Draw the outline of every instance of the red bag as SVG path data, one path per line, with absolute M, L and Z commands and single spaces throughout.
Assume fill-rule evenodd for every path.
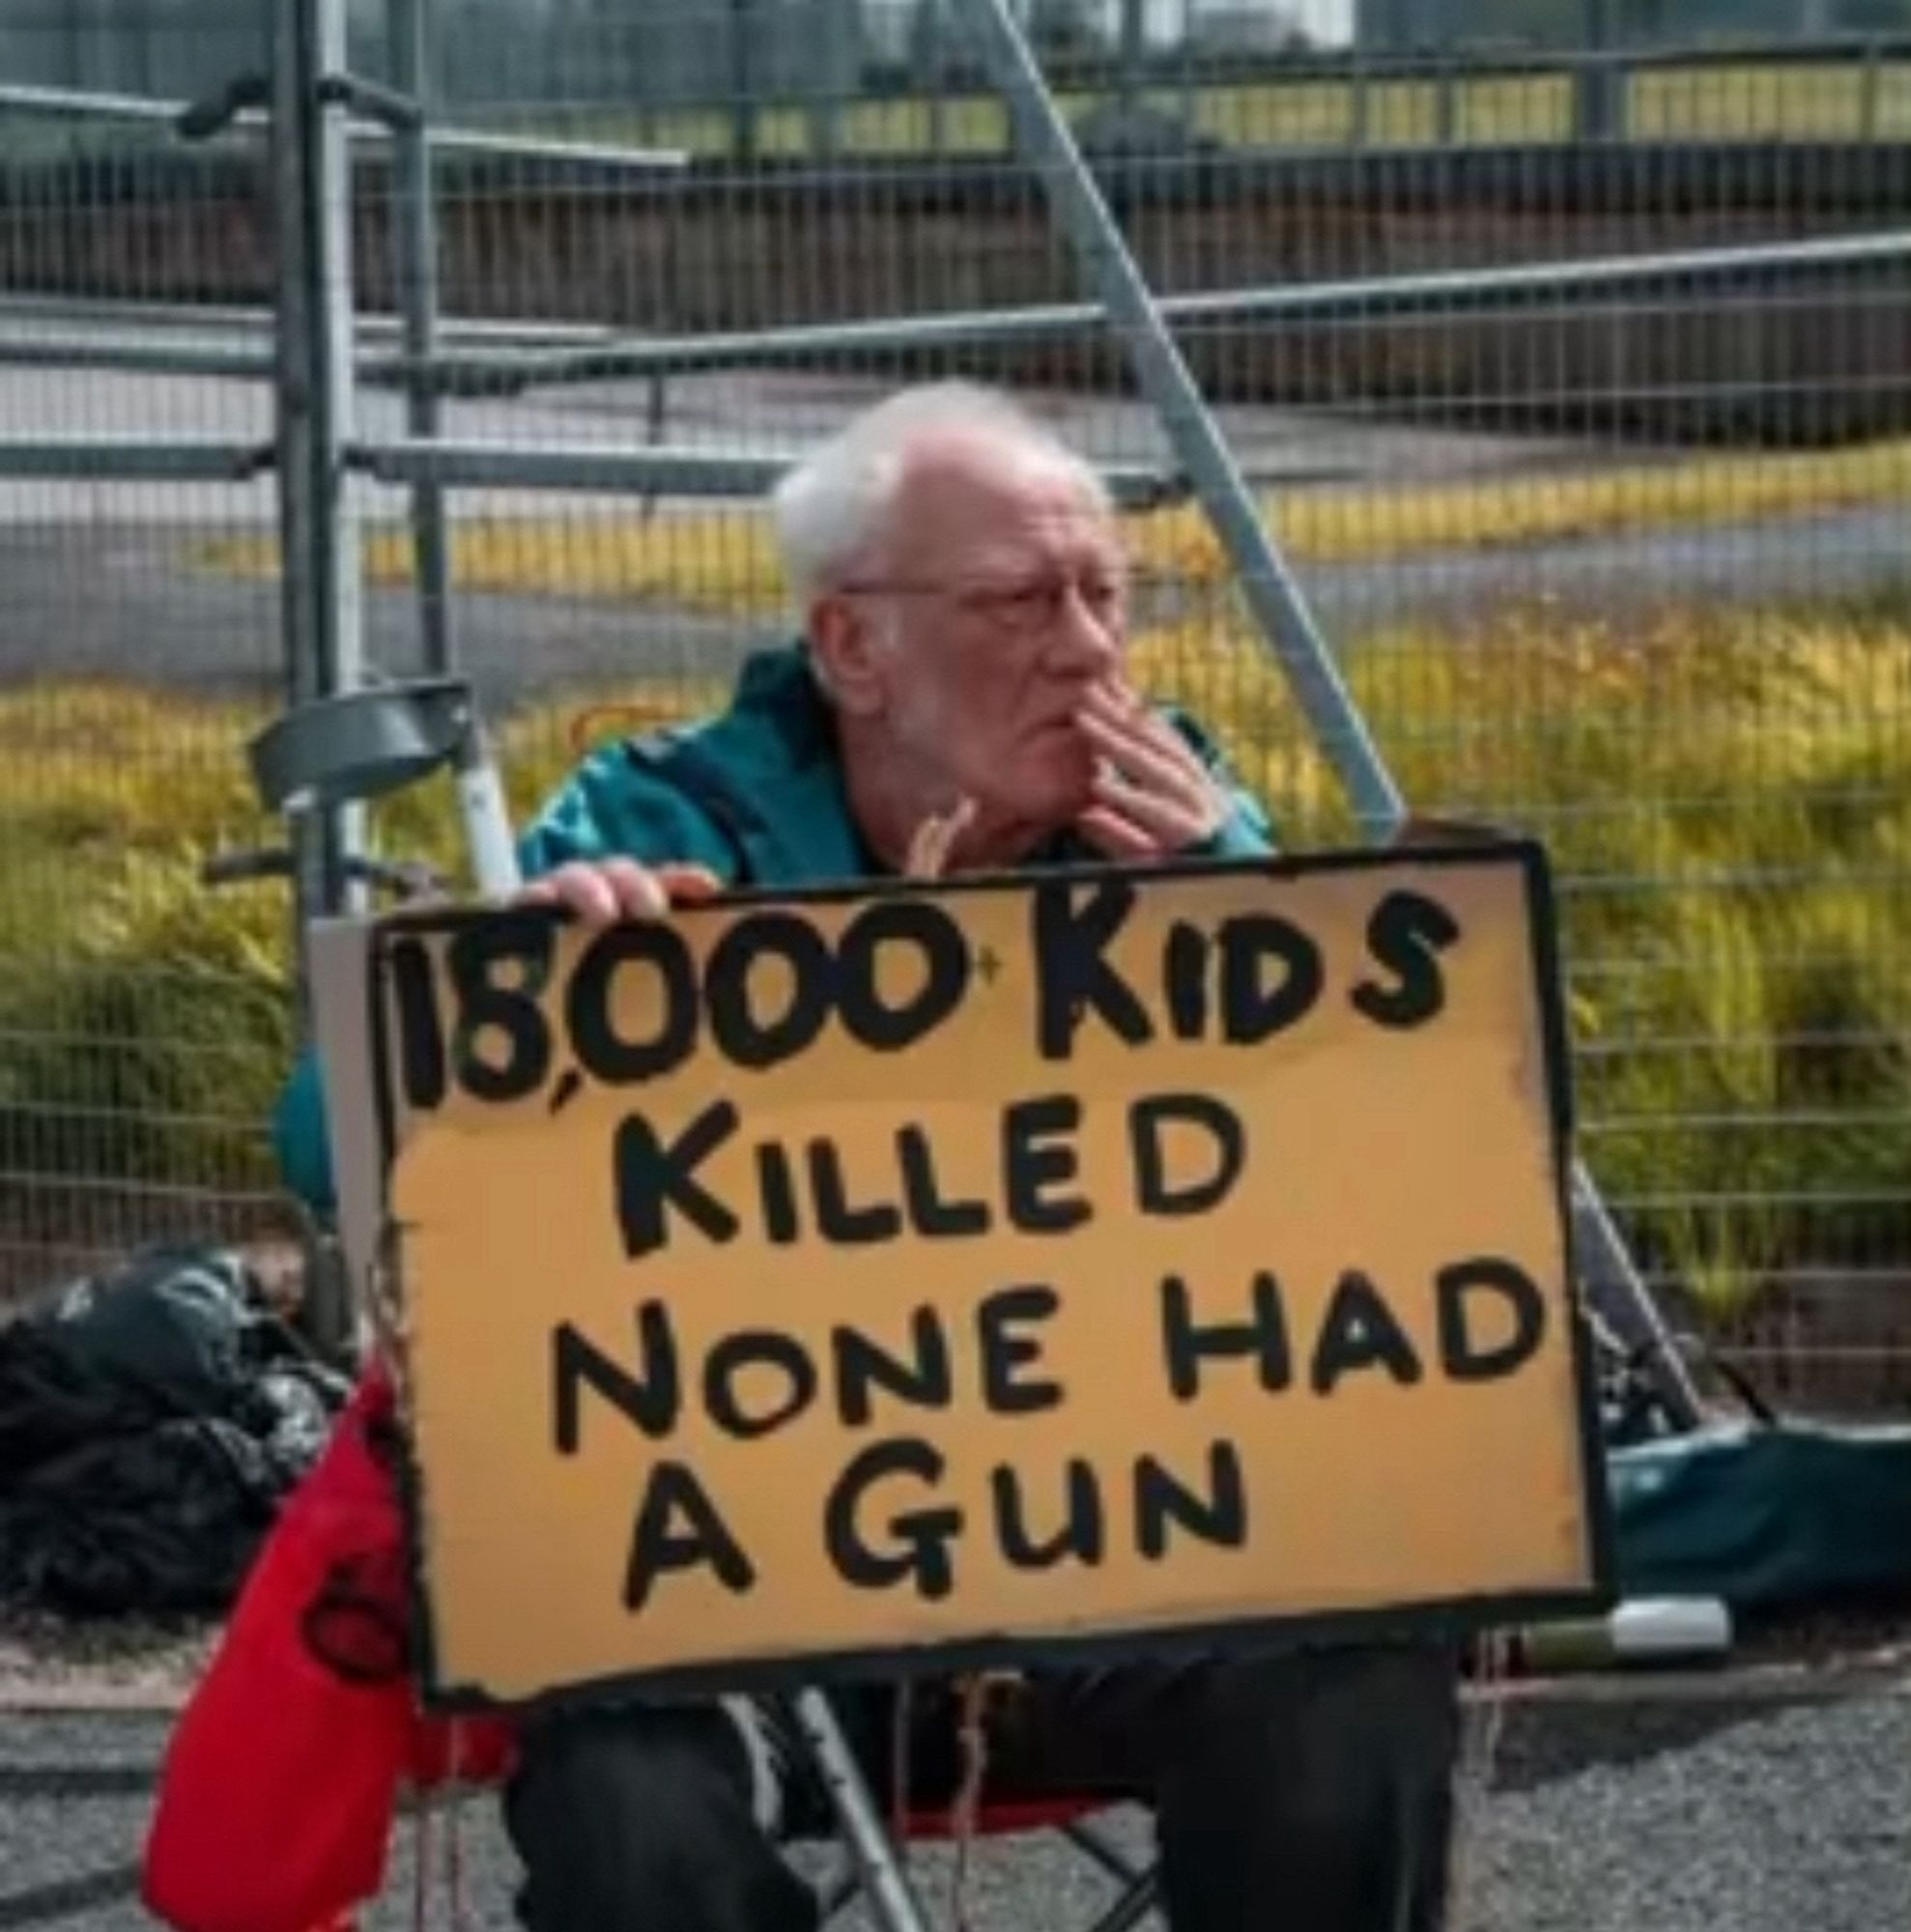
M 451 1774 L 472 1780 L 497 1778 L 508 1768 L 512 1733 L 505 1722 L 430 1719 L 417 1708 L 409 1672 L 411 1606 L 404 1531 L 388 1440 L 393 1402 L 388 1379 L 375 1368 L 361 1381 L 319 1462 L 292 1495 L 255 1563 L 209 1669 L 185 1710 L 169 1746 L 142 1870 L 142 1898 L 152 1914 L 185 1932 L 301 1932 L 343 1918 L 381 1890 L 400 1780 L 427 1786 Z

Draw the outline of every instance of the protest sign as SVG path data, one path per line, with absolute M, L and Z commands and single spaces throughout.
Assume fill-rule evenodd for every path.
M 591 1691 L 621 1680 L 798 1680 L 925 1657 L 936 1664 L 1269 1623 L 1511 1617 L 1595 1601 L 1605 1582 L 1603 1527 L 1563 1206 L 1566 1075 L 1545 869 L 1534 847 L 1509 842 L 1452 850 L 1007 877 L 731 900 L 590 934 L 545 910 L 401 916 L 370 929 L 369 1021 L 385 1206 L 406 1319 L 414 1516 L 434 1702 L 469 1704 Z

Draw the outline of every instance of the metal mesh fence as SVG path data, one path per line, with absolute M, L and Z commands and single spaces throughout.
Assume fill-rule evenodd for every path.
M 1034 20 L 1057 90 L 1391 762 L 1418 807 L 1538 831 L 1560 866 L 1585 1151 L 1658 1289 L 1793 1397 L 1843 1407 L 1899 1399 L 1911 1378 L 1911 603 L 1902 542 L 1911 485 L 1911 345 L 1905 341 L 1911 63 L 1897 41 L 1701 55 L 1326 53 L 1235 45 L 1242 20 L 1046 8 Z M 591 464 L 672 452 L 776 463 L 900 382 L 952 373 L 1002 383 L 1111 468 L 1168 469 L 1169 447 L 1083 299 L 1072 261 L 946 5 L 576 9 L 539 18 L 466 0 L 429 14 L 434 122 L 524 143 L 443 142 L 434 159 L 440 371 L 430 406 L 409 392 L 396 310 L 405 285 L 405 177 L 388 143 L 361 142 L 354 187 L 363 440 L 434 434 L 467 455 L 450 507 L 449 646 L 501 723 L 515 804 L 528 809 L 583 747 L 640 722 L 716 704 L 742 655 L 791 624 L 755 493 L 606 481 Z M 269 485 L 22 484 L 4 529 L 26 586 L 0 612 L 10 745 L 4 1085 L 6 1237 L 15 1285 L 143 1231 L 242 1220 L 271 1183 L 260 1128 L 283 1048 L 282 895 L 194 892 L 189 853 L 264 832 L 247 818 L 237 744 L 277 679 Z M 180 368 L 186 349 L 265 355 L 266 230 L 255 146 L 198 150 L 118 132 L 108 168 L 15 153 L 3 247 L 39 278 L 10 273 L 1 433 L 269 435 L 266 384 Z M 1137 677 L 1216 725 L 1295 845 L 1348 838 L 1351 824 L 1195 509 L 1135 510 Z M 368 659 L 392 673 L 425 663 L 410 497 L 392 467 L 362 481 Z M 383 810 L 377 836 L 392 849 L 451 850 L 442 799 Z M 116 918 L 133 1007 L 109 1025 L 83 998 Z M 163 871 L 182 946 L 151 939 L 118 908 Z M 88 343 L 181 351 L 164 371 L 83 368 Z M 205 1083 L 141 1088 L 122 1070 L 190 1055 Z M 403 75 L 390 37 L 360 21 L 359 66 Z
M 157 119 L 129 104 L 104 115 L 53 111 L 29 96 L 0 102 L 0 435 L 12 450 L 0 488 L 0 1295 L 92 1265 L 150 1237 L 257 1226 L 271 1187 L 252 1064 L 284 1053 L 291 1027 L 278 951 L 283 908 L 214 909 L 195 886 L 195 856 L 220 838 L 257 833 L 237 744 L 281 687 L 274 595 L 260 570 L 214 568 L 214 554 L 271 526 L 272 487 L 216 452 L 271 442 L 271 346 L 262 319 L 231 308 L 260 298 L 256 164 L 242 153 L 185 152 Z M 128 475 L 139 464 L 94 457 L 101 445 L 164 440 L 206 448 L 204 479 Z

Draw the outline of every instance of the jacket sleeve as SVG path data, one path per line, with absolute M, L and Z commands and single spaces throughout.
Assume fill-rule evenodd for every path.
M 1167 721 L 1190 746 L 1218 785 L 1229 808 L 1227 816 L 1215 833 L 1184 855 L 1195 858 L 1243 858 L 1266 855 L 1276 849 L 1276 832 L 1270 815 L 1241 781 L 1216 740 L 1189 715 L 1172 706 L 1164 712 Z
M 734 881 L 739 868 L 735 846 L 708 811 L 659 769 L 669 741 L 647 739 L 622 742 L 593 755 L 543 805 L 519 840 L 520 865 L 527 878 L 537 877 L 567 862 L 623 856 L 650 865 L 685 863 L 705 865 L 727 884 Z
M 671 862 L 703 864 L 728 884 L 739 870 L 736 850 L 713 817 L 657 771 L 658 743 L 620 743 L 591 756 L 540 809 L 519 840 L 520 867 L 528 880 L 570 861 L 628 856 L 652 865 Z M 271 1121 L 273 1151 L 284 1184 L 316 1213 L 328 1216 L 337 1207 L 326 1118 L 323 1073 L 309 1047 L 295 1064 Z

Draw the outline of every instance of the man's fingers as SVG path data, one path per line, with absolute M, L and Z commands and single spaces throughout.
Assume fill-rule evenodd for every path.
M 514 896 L 514 903 L 529 905 L 561 905 L 587 926 L 603 926 L 624 919 L 656 919 L 665 916 L 671 905 L 706 902 L 723 891 L 722 881 L 705 866 L 670 862 L 652 868 L 625 856 L 599 861 L 573 861 L 526 885 Z
M 626 916 L 654 917 L 664 909 L 663 893 L 647 870 L 629 860 L 611 860 L 598 863 L 576 861 L 558 867 L 545 878 L 526 888 L 520 896 L 522 902 L 560 904 L 584 924 L 594 927 L 608 925 Z
M 905 861 L 905 872 L 912 877 L 933 880 L 945 874 L 956 842 L 974 819 L 975 808 L 972 798 L 963 797 L 947 814 L 933 815 L 921 822 L 912 836 Z
M 1143 702 L 1138 693 L 1118 673 L 1112 673 L 1090 684 L 1087 688 L 1087 696 L 1125 717 L 1144 710 Z
M 903 867 L 908 876 L 918 878 L 934 877 L 939 867 L 940 856 L 939 847 L 944 838 L 942 818 L 930 817 L 922 821 L 913 833 Z
M 1076 830 L 1093 845 L 1106 856 L 1115 860 L 1147 859 L 1162 856 L 1163 848 L 1159 839 L 1152 833 L 1138 826 L 1109 807 L 1098 805 L 1087 808 L 1075 820 Z
M 1101 809 L 1113 810 L 1151 835 L 1161 851 L 1173 851 L 1207 837 L 1213 827 L 1201 802 L 1190 803 L 1184 796 L 1155 793 L 1104 765 L 1098 768 L 1092 782 L 1096 801 Z
M 587 925 L 611 924 L 618 916 L 619 908 L 615 892 L 601 867 L 582 862 L 574 862 L 561 866 L 527 892 L 527 896 L 542 902 L 559 904 Z
M 1094 712 L 1084 711 L 1080 720 L 1084 733 L 1106 761 L 1118 768 L 1122 778 L 1139 789 L 1151 789 L 1163 796 L 1174 797 L 1198 810 L 1206 806 L 1209 787 L 1205 773 L 1190 755 L 1184 761 L 1154 738 L 1118 730 Z
M 630 858 L 614 857 L 601 862 L 601 871 L 613 894 L 617 916 L 635 919 L 658 919 L 668 912 L 670 902 L 661 880 L 650 868 Z
M 1077 716 L 1085 737 L 1135 796 L 1147 794 L 1186 813 L 1186 823 L 1179 827 L 1160 826 L 1164 834 L 1180 844 L 1211 837 L 1226 817 L 1226 803 L 1206 767 L 1185 741 L 1162 721 L 1138 707 L 1127 708 L 1102 690 L 1092 690 Z
M 1150 752 L 1174 770 L 1205 782 L 1208 774 L 1188 743 L 1161 718 L 1131 694 L 1114 691 L 1105 685 L 1089 686 L 1078 715 L 1084 725 L 1094 724 L 1100 736 L 1137 750 Z
M 684 863 L 668 863 L 655 867 L 654 874 L 670 904 L 698 904 L 706 902 L 720 895 L 723 890 L 723 881 L 705 866 Z

